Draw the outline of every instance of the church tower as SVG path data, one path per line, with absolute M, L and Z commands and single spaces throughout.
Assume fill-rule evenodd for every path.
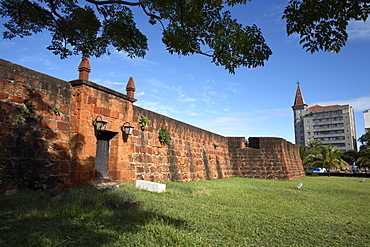
M 292 107 L 294 114 L 294 122 L 295 140 L 295 144 L 301 145 L 305 145 L 305 141 L 304 122 L 303 117 L 306 113 L 308 104 L 305 104 L 303 96 L 300 87 L 300 83 L 298 80 L 297 85 L 297 87 L 294 104 Z

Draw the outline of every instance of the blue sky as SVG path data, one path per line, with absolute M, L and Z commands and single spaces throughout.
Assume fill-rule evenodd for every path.
M 284 8 L 288 2 L 284 0 L 255 0 L 245 6 L 235 6 L 232 11 L 234 18 L 244 25 L 255 24 L 260 27 L 268 45 L 273 50 L 273 54 L 264 66 L 254 69 L 238 68 L 235 75 L 230 74 L 222 67 L 218 67 L 210 62 L 210 58 L 199 55 L 181 57 L 169 54 L 161 43 L 160 26 L 147 25 L 147 18 L 135 10 L 138 26 L 149 39 L 149 50 L 145 58 L 130 59 L 124 54 L 113 50 L 111 55 L 98 58 L 90 58 L 91 67 L 90 80 L 125 94 L 126 83 L 131 75 L 134 79 L 136 87 L 135 97 L 139 100 L 134 104 L 144 108 L 210 131 L 226 136 L 242 136 L 247 138 L 253 136 L 263 136 L 280 137 L 294 143 L 293 114 L 291 107 L 294 101 L 297 80 L 301 82 L 300 86 L 306 103 L 310 106 L 314 105 L 349 104 L 354 108 L 357 134 L 357 138 L 364 133 L 362 110 L 370 107 L 370 78 L 369 74 L 370 46 L 370 23 L 357 22 L 349 23 L 349 41 L 339 54 L 321 52 L 313 54 L 305 52 L 299 45 L 298 36 L 286 36 L 285 23 L 281 18 Z M 0 40 L 0 58 L 67 81 L 77 79 L 78 75 L 77 69 L 81 57 L 75 56 L 62 60 L 45 49 L 51 39 L 47 32 L 22 39 Z M 5 31 L 1 25 L 0 32 Z

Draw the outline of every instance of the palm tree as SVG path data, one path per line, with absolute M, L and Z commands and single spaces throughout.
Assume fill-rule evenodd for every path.
M 360 152 L 360 157 L 356 160 L 356 164 L 360 167 L 370 167 L 370 147 L 368 146 L 364 146 Z
M 335 146 L 321 146 L 319 154 L 316 156 L 317 160 L 316 160 L 312 163 L 313 165 L 326 168 L 328 171 L 330 177 L 330 171 L 332 167 L 336 167 L 344 169 L 348 166 L 348 163 L 341 158 L 342 154 L 342 152 L 338 150 L 335 149 Z
M 321 149 L 322 143 L 321 141 L 314 139 L 310 140 L 308 143 L 308 147 L 314 150 L 318 150 L 319 151 Z
M 299 152 L 302 162 L 304 169 L 309 170 L 309 168 L 312 168 L 312 165 L 315 160 L 316 160 L 316 157 L 319 153 L 322 145 L 321 141 L 313 139 L 308 142 L 308 146 L 299 146 Z
M 315 157 L 315 154 L 313 154 L 312 149 L 308 147 L 304 146 L 299 146 L 299 152 L 302 162 L 303 167 L 307 170 L 311 167 L 311 163 L 312 163 Z

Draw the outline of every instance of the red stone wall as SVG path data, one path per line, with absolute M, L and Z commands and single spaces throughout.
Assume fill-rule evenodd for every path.
M 93 182 L 94 180 L 95 161 L 97 145 L 97 135 L 100 133 L 96 131 L 93 121 L 99 116 L 98 120 L 102 120 L 108 122 L 103 132 L 111 136 L 108 161 L 109 178 L 116 179 L 130 180 L 129 178 L 134 177 L 130 169 L 131 145 L 131 139 L 125 139 L 121 130 L 121 126 L 126 122 L 132 122 L 132 104 L 135 100 L 125 95 L 86 80 L 75 80 L 70 83 L 73 85 L 71 114 L 72 124 L 72 138 L 71 138 L 73 150 L 71 168 L 71 177 L 74 185 L 80 185 Z
M 206 179 L 226 178 L 232 176 L 284 179 L 292 179 L 305 176 L 296 146 L 279 138 L 249 138 L 249 147 L 244 147 L 245 138 L 227 138 L 133 105 L 136 99 L 84 79 L 67 82 L 39 73 L 0 59 L 0 187 L 11 187 L 16 184 L 30 187 L 47 186 L 52 187 L 60 181 L 63 187 L 77 186 L 93 182 L 96 176 L 97 139 L 102 134 L 109 136 L 108 179 L 133 182 L 138 179 L 154 181 L 196 181 Z M 168 128 L 172 141 L 170 145 L 159 142 L 159 131 L 162 126 Z M 127 122 L 135 128 L 132 135 L 125 136 L 120 128 Z M 104 130 L 98 132 L 92 122 L 98 118 L 107 122 Z M 142 115 L 150 120 L 146 130 L 141 130 L 139 122 Z M 130 95 L 134 96 L 134 83 L 130 78 Z
M 67 182 L 71 161 L 71 123 L 70 112 L 72 87 L 69 83 L 25 68 L 0 59 L 0 154 L 4 163 L 2 178 L 4 179 L 1 186 L 5 189 L 16 184 L 22 187 L 32 188 L 36 187 L 53 186 L 60 180 Z
M 247 145 L 245 138 L 235 137 L 231 137 L 229 141 L 230 152 L 232 168 L 235 176 L 240 177 L 244 177 L 268 179 L 290 180 L 305 177 L 305 175 L 301 160 L 299 155 L 298 146 L 286 141 L 282 138 L 264 137 L 250 137 Z
M 131 159 L 131 166 L 137 176 L 131 179 L 143 179 L 153 181 L 196 181 L 206 179 L 224 178 L 232 176 L 228 151 L 228 142 L 227 138 L 204 130 L 144 109 L 134 106 L 133 110 L 133 122 L 135 129 L 132 138 L 133 151 Z M 172 139 L 172 145 L 162 144 L 159 140 L 159 131 L 162 126 L 167 127 Z M 139 123 L 141 116 L 144 116 L 150 120 L 147 129 L 141 131 Z

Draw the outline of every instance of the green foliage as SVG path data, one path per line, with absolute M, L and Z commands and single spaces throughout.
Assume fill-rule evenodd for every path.
M 26 118 L 25 117 L 21 117 L 17 120 L 17 124 L 21 124 L 26 122 Z
M 306 170 L 313 167 L 321 167 L 325 168 L 329 171 L 333 167 L 344 169 L 348 167 L 349 163 L 352 164 L 357 159 L 358 155 L 357 151 L 351 150 L 344 152 L 335 149 L 335 146 L 326 146 L 322 145 L 321 141 L 316 140 L 312 140 L 308 143 L 308 147 L 303 146 L 299 146 L 299 150 L 303 165 Z
M 337 150 L 336 151 L 335 146 L 321 146 L 319 154 L 315 157 L 317 159 L 311 164 L 314 166 L 326 168 L 330 173 L 331 168 L 334 167 L 344 169 L 348 167 L 348 163 L 341 158 L 342 156 L 342 151 Z
M 369 167 L 370 169 L 370 148 L 369 146 L 365 146 L 364 149 L 363 147 L 359 153 L 359 156 L 356 161 L 356 164 L 360 167 Z
M 142 115 L 139 121 L 139 123 L 141 130 L 145 131 L 144 130 L 148 127 L 147 126 L 150 121 L 151 120 L 147 119 L 144 115 Z
M 304 146 L 299 146 L 299 152 L 302 162 L 302 164 L 305 170 L 307 170 L 311 167 L 312 159 L 313 155 L 312 157 L 311 151 L 308 147 Z
M 30 109 L 26 107 L 24 107 L 23 110 L 23 114 L 26 116 L 31 116 L 35 114 L 33 113 L 32 113 Z
M 56 116 L 60 116 L 61 114 L 60 109 L 57 107 L 56 106 L 53 110 L 53 111 Z
M 320 152 L 322 145 L 321 141 L 315 140 L 310 140 L 308 144 L 308 147 L 304 146 L 299 146 L 299 151 L 302 162 L 304 169 L 309 170 L 307 169 L 312 168 L 313 164 L 312 164 L 316 159 L 317 161 L 317 157 Z
M 354 150 L 349 150 L 342 153 L 342 159 L 346 161 L 347 163 L 351 165 L 358 159 L 360 155 L 359 152 L 358 152 Z
M 172 141 L 168 128 L 164 127 L 163 125 L 159 131 L 159 139 L 162 144 L 167 144 L 169 146 L 171 145 L 171 141 Z
M 308 143 L 308 147 L 316 151 L 320 151 L 322 144 L 322 142 L 318 140 L 312 139 L 314 140 L 310 140 Z
M 58 192 L 38 191 L 14 191 L 7 195 L 0 195 L 0 213 L 2 217 L 0 223 L 0 246 L 149 246 L 198 246 L 202 247 L 215 246 L 370 246 L 370 223 L 366 217 L 370 205 L 369 198 L 370 182 L 359 183 L 359 178 L 319 177 L 308 177 L 302 179 L 287 181 L 241 178 L 232 178 L 183 183 L 168 182 L 166 192 L 160 194 L 138 189 L 133 184 L 123 183 L 119 189 L 98 188 L 91 186 L 70 189 Z M 296 190 L 296 185 L 302 182 L 303 186 L 300 190 Z
M 359 167 L 369 167 L 370 169 L 370 132 L 367 132 L 364 134 L 358 139 L 361 143 L 360 151 L 357 158 L 356 163 Z
M 370 13 L 370 5 L 369 1 L 337 0 L 326 1 L 318 0 L 291 0 L 286 8 L 284 12 L 283 18 L 286 19 L 286 28 L 288 35 L 296 33 L 300 35 L 300 43 L 305 50 L 313 53 L 319 50 L 330 52 L 339 52 L 342 47 L 346 45 L 348 35 L 346 30 L 348 25 L 351 20 L 359 20 L 366 21 Z
M 22 124 L 26 122 L 27 118 L 33 116 L 34 114 L 29 108 L 25 107 L 22 110 L 22 112 L 21 117 L 17 120 L 17 124 Z
M 176 163 L 176 159 L 175 152 L 174 148 L 168 144 L 169 145 L 168 152 L 168 156 L 167 154 L 169 166 L 169 177 L 170 181 L 174 182 L 178 182 L 179 181 L 178 164 Z
M 360 143 L 361 141 L 362 147 L 361 145 L 360 149 L 364 146 L 370 146 L 370 132 L 367 132 L 361 136 L 358 140 Z
M 28 157 L 22 154 L 19 158 L 18 167 L 15 169 L 17 169 L 18 177 L 16 180 L 16 185 L 18 189 L 25 190 L 31 189 L 32 190 L 43 190 L 47 189 L 47 186 L 48 176 L 44 175 L 45 174 L 40 173 L 40 168 L 35 160 L 35 158 Z
M 212 62 L 222 66 L 231 73 L 235 73 L 235 69 L 241 66 L 252 68 L 264 65 L 272 53 L 271 49 L 267 45 L 259 28 L 255 25 L 243 26 L 232 18 L 230 9 L 237 4 L 245 4 L 251 0 L 201 0 L 182 0 L 176 1 L 164 0 L 153 0 L 132 2 L 111 0 L 105 1 L 89 0 L 81 1 L 37 0 L 33 1 L 29 0 L 20 1 L 16 0 L 0 1 L 0 15 L 7 20 L 3 26 L 7 29 L 3 34 L 4 38 L 25 37 L 39 32 L 48 31 L 52 37 L 51 45 L 46 48 L 62 58 L 78 54 L 89 57 L 94 56 L 98 57 L 109 52 L 109 45 L 117 50 L 126 52 L 129 57 L 144 57 L 148 48 L 146 36 L 137 28 L 131 8 L 139 6 L 147 17 L 149 24 L 154 25 L 158 23 L 162 26 L 162 41 L 170 54 L 174 53 L 185 56 L 195 54 L 200 54 L 210 57 Z
M 19 151 L 18 156 L 18 160 L 14 160 L 12 166 L 10 174 L 9 172 L 9 177 L 14 183 L 17 189 L 22 190 L 44 190 L 48 188 L 48 185 L 52 187 L 49 188 L 54 188 L 59 182 L 60 177 L 51 173 L 51 170 L 45 169 L 45 163 L 32 155 L 35 150 L 31 147 L 25 147 Z

